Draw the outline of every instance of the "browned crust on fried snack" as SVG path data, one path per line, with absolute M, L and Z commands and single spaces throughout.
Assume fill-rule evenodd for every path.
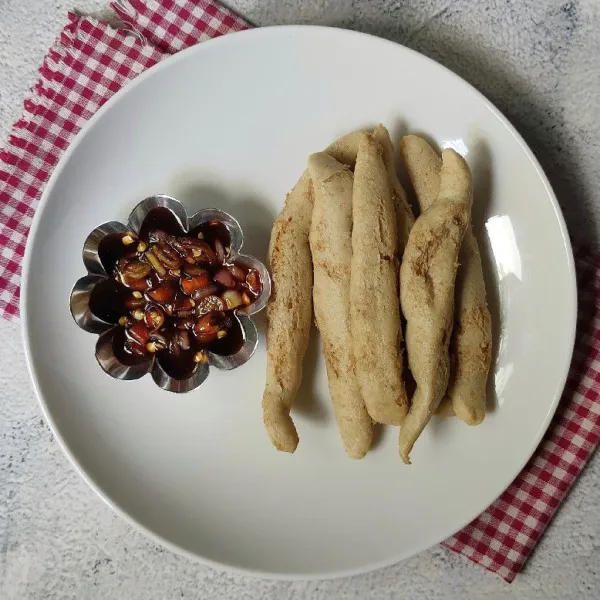
M 275 221 L 272 231 L 269 252 L 269 259 L 273 288 L 267 311 L 267 375 L 262 404 L 264 425 L 275 448 L 287 452 L 295 452 L 299 438 L 289 412 L 302 378 L 302 362 L 308 343 L 312 317 L 312 287 L 313 279 L 311 255 L 308 240 L 314 198 L 313 187 L 308 172 L 304 172 L 299 181 L 288 195 L 284 208 Z
M 389 178 L 383 158 L 383 149 L 371 134 L 364 134 L 359 146 L 354 176 L 352 215 L 353 221 L 350 295 L 352 344 L 355 361 L 355 368 L 362 396 L 370 416 L 376 422 L 398 425 L 402 422 L 408 410 L 408 402 L 402 374 L 402 357 L 400 349 L 401 329 L 398 290 L 398 240 L 395 210 Z
M 314 285 L 313 298 L 316 324 L 322 336 L 330 393 L 340 434 L 345 451 L 351 458 L 360 459 L 369 451 L 372 435 L 372 422 L 361 396 L 355 370 L 355 364 L 351 343 L 350 320 L 350 278 L 352 247 L 351 237 L 353 176 L 349 169 L 324 152 L 309 156 L 308 167 L 314 184 L 315 196 L 313 215 L 309 238 L 314 270 Z
M 409 365 L 417 386 L 409 412 L 400 430 L 399 443 L 400 454 L 404 462 L 410 463 L 410 451 L 438 406 L 448 386 L 449 372 L 448 347 L 453 326 L 454 290 L 459 251 L 469 220 L 472 186 L 470 170 L 465 160 L 453 150 L 448 149 L 443 152 L 439 194 L 434 202 L 417 220 L 411 232 L 401 268 L 400 293 L 403 312 L 407 320 L 406 341 Z

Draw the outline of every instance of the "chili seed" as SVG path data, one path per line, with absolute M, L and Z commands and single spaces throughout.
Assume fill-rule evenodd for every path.
M 152 342 L 148 342 L 145 347 L 146 347 L 146 350 L 152 353 L 162 350 L 166 347 L 161 344 L 157 342 L 153 341 Z
M 197 363 L 203 363 L 207 362 L 207 357 L 205 353 L 203 352 L 197 352 L 194 356 L 194 361 Z

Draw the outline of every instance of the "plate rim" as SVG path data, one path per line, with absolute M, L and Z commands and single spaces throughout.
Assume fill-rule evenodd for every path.
M 548 411 L 534 439 L 532 448 L 509 481 L 505 482 L 498 497 L 505 491 L 523 469 L 537 449 L 553 418 L 563 393 L 572 361 L 576 330 L 578 302 L 574 256 L 565 220 L 557 198 L 544 171 L 532 150 L 509 120 L 487 97 L 459 75 L 435 60 L 402 44 L 364 32 L 321 25 L 279 25 L 252 28 L 199 42 L 160 61 L 127 83 L 101 106 L 82 127 L 59 160 L 45 186 L 29 230 L 22 266 L 20 303 L 21 333 L 28 373 L 41 412 L 59 446 L 78 474 L 86 483 L 119 517 L 156 543 L 179 555 L 217 570 L 266 579 L 286 581 L 310 581 L 322 579 L 334 579 L 364 574 L 393 565 L 433 547 L 458 532 L 496 501 L 497 497 L 483 507 L 473 516 L 433 543 L 427 541 L 414 549 L 377 562 L 353 568 L 303 574 L 274 572 L 263 569 L 253 569 L 216 561 L 181 547 L 151 530 L 109 497 L 86 470 L 64 440 L 50 412 L 37 378 L 32 356 L 27 314 L 28 289 L 28 276 L 33 253 L 32 246 L 51 192 L 67 161 L 98 120 L 130 91 L 157 72 L 193 53 L 202 53 L 208 47 L 230 43 L 232 38 L 269 36 L 281 32 L 304 35 L 319 34 L 338 35 L 366 39 L 371 43 L 394 46 L 445 71 L 457 82 L 467 87 L 508 130 L 532 163 L 550 199 L 559 227 L 566 256 L 570 291 L 571 314 L 562 316 L 570 321 L 570 340 L 567 346 L 569 356 L 560 379 L 562 383 L 548 407 Z

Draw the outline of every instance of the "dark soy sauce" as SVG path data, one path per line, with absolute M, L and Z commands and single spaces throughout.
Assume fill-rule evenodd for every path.
M 148 213 L 142 224 L 140 232 L 140 239 L 147 242 L 153 237 L 153 233 L 157 231 L 161 231 L 169 235 L 180 236 L 188 235 L 183 230 L 178 220 L 171 211 L 165 208 L 155 208 Z
M 98 256 L 105 270 L 109 276 L 113 275 L 118 261 L 123 258 L 134 253 L 135 253 L 136 244 L 126 245 L 122 242 L 122 238 L 127 234 L 121 233 L 113 233 L 104 237 L 100 242 L 98 248 Z
M 223 223 L 216 221 L 209 221 L 196 227 L 190 231 L 190 237 L 197 237 L 198 233 L 202 233 L 204 241 L 206 241 L 210 246 L 214 248 L 217 239 L 222 243 L 225 248 L 229 248 L 231 243 L 231 237 L 228 229 Z
M 125 303 L 130 294 L 126 288 L 114 279 L 103 279 L 93 289 L 90 296 L 89 306 L 92 313 L 97 317 L 106 322 L 116 324 L 121 316 L 126 313 Z
M 124 328 L 120 327 L 115 328 L 113 340 L 113 352 L 116 358 L 123 364 L 129 366 L 135 366 L 146 362 L 152 359 L 148 355 L 136 354 L 128 350 L 126 333 Z
M 109 323 L 117 323 L 120 318 L 131 313 L 126 304 L 134 292 L 119 280 L 119 261 L 140 259 L 144 251 L 137 252 L 137 246 L 140 241 L 149 246 L 168 236 L 198 238 L 198 234 L 214 250 L 219 243 L 224 251 L 223 265 L 203 266 L 213 276 L 221 268 L 231 264 L 228 259 L 231 241 L 230 233 L 223 223 L 216 221 L 204 223 L 195 228 L 188 235 L 184 232 L 177 218 L 166 208 L 156 208 L 149 212 L 142 224 L 139 239 L 128 245 L 123 243 L 124 233 L 109 234 L 100 242 L 98 250 L 99 257 L 110 278 L 98 283 L 90 297 L 90 309 L 98 317 Z M 158 332 L 167 343 L 165 348 L 157 351 L 155 355 L 161 366 L 169 376 L 181 380 L 189 378 L 198 367 L 195 357 L 198 352 L 229 356 L 238 352 L 244 344 L 244 332 L 238 320 L 231 314 L 225 315 L 221 328 L 227 332 L 226 336 L 208 343 L 200 343 L 191 330 L 187 330 L 189 341 L 189 349 L 183 349 L 176 342 L 180 316 L 165 313 L 165 320 Z M 113 351 L 116 358 L 125 365 L 136 365 L 152 359 L 153 354 L 144 350 L 144 346 L 138 345 L 139 351 L 132 351 L 126 327 L 117 327 L 114 332 Z M 154 270 L 146 279 L 146 284 L 142 291 L 149 307 L 153 303 L 147 291 L 163 286 L 173 290 L 173 306 L 182 295 L 179 278 L 169 273 L 161 278 Z M 224 287 L 217 283 L 218 295 L 225 291 Z
M 228 333 L 226 337 L 222 339 L 217 339 L 208 346 L 209 350 L 215 354 L 222 356 L 230 356 L 238 352 L 244 344 L 244 332 L 239 322 L 234 318 L 230 318 L 231 322 L 227 329 Z

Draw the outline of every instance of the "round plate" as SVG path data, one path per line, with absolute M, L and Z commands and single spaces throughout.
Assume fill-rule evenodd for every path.
M 548 425 L 564 385 L 573 345 L 576 307 L 573 259 L 563 219 L 548 183 L 532 153 L 505 118 L 479 93 L 445 68 L 399 45 L 354 32 L 316 27 L 287 27 L 252 30 L 206 42 L 180 53 L 146 72 L 107 103 L 83 130 L 53 173 L 32 227 L 25 261 L 22 310 L 25 345 L 32 377 L 43 411 L 66 453 L 93 488 L 122 515 L 168 547 L 211 564 L 281 578 L 323 578 L 357 573 L 394 563 L 446 538 L 479 514 L 509 485 L 536 447 Z M 176 396 L 158 389 L 149 377 L 135 382 L 114 381 L 103 373 L 94 360 L 95 337 L 80 330 L 71 319 L 68 300 L 72 284 L 85 272 L 80 252 L 87 234 L 101 222 L 125 218 L 137 201 L 157 192 L 180 198 L 190 213 L 212 205 L 238 218 L 246 236 L 245 251 L 265 259 L 272 221 L 304 168 L 308 156 L 347 132 L 381 122 L 388 126 L 396 143 L 403 132 L 425 132 L 441 146 L 452 146 L 466 156 L 474 172 L 475 199 L 474 218 L 482 247 L 490 304 L 495 317 L 495 360 L 490 380 L 494 402 L 483 425 L 471 428 L 457 420 L 435 418 L 414 448 L 412 467 L 402 465 L 397 453 L 397 428 L 386 427 L 365 460 L 353 461 L 345 457 L 332 415 L 318 336 L 313 334 L 294 415 L 301 443 L 293 456 L 274 451 L 262 426 L 261 402 L 265 368 L 264 334 L 254 359 L 234 372 L 213 371 L 198 391 Z

